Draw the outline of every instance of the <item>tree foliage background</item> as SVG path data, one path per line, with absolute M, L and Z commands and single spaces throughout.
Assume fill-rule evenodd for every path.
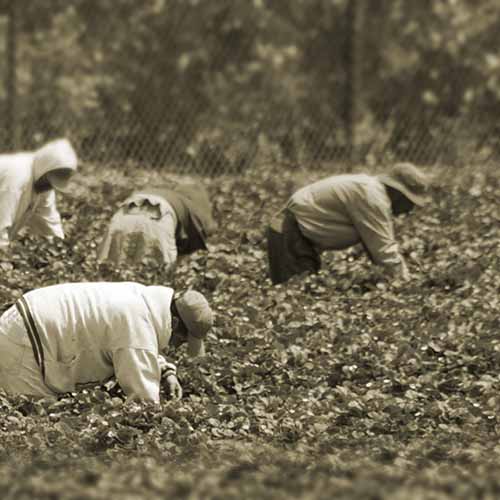
M 350 145 L 345 123 L 346 105 L 356 105 L 356 151 L 360 160 L 383 161 L 399 158 L 425 163 L 459 163 L 494 160 L 499 150 L 496 119 L 500 110 L 500 55 L 496 38 L 500 24 L 500 0 L 380 0 L 374 3 L 361 0 L 151 0 L 48 0 L 43 2 L 17 1 L 17 114 L 23 147 L 34 146 L 55 135 L 68 134 L 75 142 L 84 158 L 110 161 L 137 160 L 160 166 L 174 164 L 176 169 L 195 169 L 202 172 L 240 170 L 253 163 L 263 149 L 282 162 L 311 162 L 346 159 Z M 363 13 L 352 58 L 352 15 Z M 353 103 L 350 64 L 356 64 L 359 81 Z M 0 94 L 0 104 L 7 105 L 7 94 Z M 347 8 L 357 1 L 357 12 Z

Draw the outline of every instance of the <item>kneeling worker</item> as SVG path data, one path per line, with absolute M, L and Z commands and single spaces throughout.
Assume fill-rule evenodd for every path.
M 177 378 L 175 365 L 166 362 L 162 355 L 171 346 L 175 348 L 186 342 L 189 356 L 204 355 L 204 339 L 213 323 L 213 313 L 205 297 L 200 292 L 188 291 L 175 299 L 173 289 L 162 286 L 147 286 L 130 282 L 96 282 L 59 284 L 31 291 L 24 295 L 0 317 L 0 387 L 8 393 L 50 397 L 102 382 L 114 375 L 127 397 L 158 402 L 160 398 L 160 381 L 164 370 L 170 393 L 175 398 L 182 397 L 182 390 Z

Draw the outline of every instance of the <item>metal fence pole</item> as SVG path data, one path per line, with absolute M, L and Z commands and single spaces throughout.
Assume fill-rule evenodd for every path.
M 347 147 L 347 159 L 351 165 L 355 163 L 359 160 L 360 153 L 358 150 L 357 126 L 361 116 L 362 77 L 363 57 L 363 38 L 364 8 L 365 10 L 364 0 L 349 0 L 346 10 L 347 29 L 345 50 L 344 54 L 345 74 L 346 72 L 345 85 L 344 120 L 346 129 Z
M 20 143 L 18 119 L 17 100 L 17 62 L 16 58 L 17 46 L 17 28 L 18 2 L 14 1 L 9 1 L 7 7 L 7 30 L 6 34 L 7 38 L 6 42 L 7 54 L 6 91 L 7 98 L 6 109 L 6 126 L 8 147 L 11 149 L 17 149 Z

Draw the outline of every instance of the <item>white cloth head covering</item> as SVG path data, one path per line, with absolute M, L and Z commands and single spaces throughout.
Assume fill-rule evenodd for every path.
M 35 152 L 33 162 L 33 173 L 35 181 L 39 180 L 42 176 L 58 169 L 68 169 L 76 172 L 78 162 L 76 154 L 68 139 L 57 139 L 46 144 Z M 63 182 L 55 176 L 49 180 L 55 189 L 63 191 L 67 186 L 67 180 Z

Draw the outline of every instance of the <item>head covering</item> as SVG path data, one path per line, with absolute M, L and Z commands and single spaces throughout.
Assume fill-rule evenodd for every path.
M 61 169 L 68 169 L 75 172 L 77 168 L 77 157 L 73 148 L 67 139 L 57 139 L 46 144 L 35 152 L 33 162 L 33 171 L 35 182 L 46 174 L 49 181 L 54 188 L 63 191 L 67 190 L 69 182 L 69 178 L 62 178 L 50 172 Z
M 406 163 L 396 163 L 387 174 L 382 174 L 377 177 L 380 182 L 395 189 L 400 192 L 413 203 L 418 206 L 422 206 L 429 202 L 429 198 L 425 193 L 429 184 L 429 177 L 412 164 Z
M 203 340 L 212 326 L 214 319 L 214 314 L 205 297 L 197 291 L 189 290 L 176 300 L 175 304 L 180 317 L 184 323 L 188 331 L 188 354 L 193 357 L 205 354 L 204 344 Z

